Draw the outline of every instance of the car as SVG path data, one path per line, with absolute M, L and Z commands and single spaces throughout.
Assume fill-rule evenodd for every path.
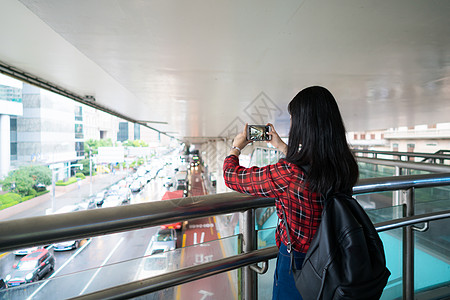
M 135 280 L 139 280 L 166 273 L 173 267 L 173 251 L 176 247 L 176 239 L 177 241 L 176 233 L 174 229 L 160 229 L 152 238 L 138 269 Z
M 4 279 L 1 279 L 0 277 L 0 290 L 6 289 L 7 287 L 6 283 L 5 283 Z
M 8 287 L 12 287 L 17 286 L 28 283 L 37 281 L 41 279 L 48 273 L 53 271 L 55 266 L 55 259 L 52 253 L 45 248 L 36 250 L 19 260 L 19 262 L 13 266 L 13 271 L 5 277 L 5 282 Z
M 42 183 L 35 183 L 37 184 L 33 185 L 33 189 L 37 190 L 35 191 L 37 192 L 41 192 L 46 190 L 46 185 Z
M 105 194 L 105 199 L 104 197 L 103 203 L 99 204 L 102 208 L 119 206 L 122 205 L 127 204 L 130 202 L 131 198 L 131 190 L 128 188 L 121 188 L 117 189 L 112 189 L 108 190 Z
M 169 250 L 167 246 L 163 246 L 162 248 L 150 248 L 142 259 L 142 261 L 136 274 L 135 280 L 140 280 L 151 277 L 169 272 L 172 265 L 171 257 L 172 258 L 171 252 L 168 252 Z
M 143 186 L 140 180 L 138 179 L 134 180 L 130 185 L 130 190 L 133 192 L 139 192 L 143 187 Z
M 104 202 L 101 207 L 103 208 L 114 207 L 119 206 L 123 204 L 123 200 L 121 196 L 117 195 L 110 195 L 105 198 Z
M 127 187 L 123 187 L 118 190 L 118 193 L 122 199 L 122 204 L 129 204 L 131 200 L 131 195 L 132 193 L 130 188 Z
M 151 242 L 151 246 L 155 249 L 162 249 L 173 250 L 176 248 L 177 236 L 176 230 L 173 228 L 160 228 L 154 236 L 152 237 Z
M 13 252 L 15 255 L 20 256 L 24 256 L 29 254 L 34 251 L 38 249 L 39 247 L 35 246 L 37 247 L 31 247 L 27 248 L 19 249 Z

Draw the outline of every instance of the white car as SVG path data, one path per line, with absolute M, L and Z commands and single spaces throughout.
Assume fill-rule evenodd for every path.
M 143 187 L 141 181 L 138 179 L 135 180 L 131 183 L 130 188 L 132 192 L 139 192 Z
M 175 229 L 159 229 L 155 235 L 153 236 L 139 267 L 135 280 L 138 280 L 155 276 L 168 272 L 173 268 L 173 261 L 174 251 L 176 247 L 177 236 Z
M 138 271 L 137 271 L 135 280 L 139 280 L 163 274 L 169 271 L 172 265 L 171 258 L 173 253 L 169 252 L 169 247 L 165 246 L 161 248 L 154 248 L 150 245 L 141 261 Z
M 40 247 L 31 247 L 29 248 L 19 249 L 15 251 L 14 252 L 15 255 L 20 256 L 24 256 L 29 254 L 34 251 L 38 249 Z

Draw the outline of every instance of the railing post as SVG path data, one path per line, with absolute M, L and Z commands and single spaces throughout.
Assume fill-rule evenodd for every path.
M 401 195 L 402 191 L 400 190 L 396 190 L 398 191 L 393 191 L 393 201 L 392 205 L 395 206 L 397 206 L 401 204 Z M 398 166 L 395 166 L 395 176 L 399 176 L 402 175 L 402 168 Z
M 243 216 L 240 228 L 243 238 L 243 247 L 244 253 L 249 252 L 255 250 L 256 243 L 255 224 L 255 216 L 254 209 L 250 209 L 241 214 Z M 243 292 L 243 300 L 252 300 L 257 298 L 256 294 L 257 284 L 257 280 L 256 273 L 248 266 L 243 268 L 243 274 L 241 283 Z
M 414 296 L 414 235 L 412 226 L 408 226 L 403 228 L 403 299 L 412 300 Z M 404 191 L 405 199 L 405 213 L 406 217 L 414 216 L 415 189 L 413 188 Z

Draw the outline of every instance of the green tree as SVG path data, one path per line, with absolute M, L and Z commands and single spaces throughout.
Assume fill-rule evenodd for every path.
M 80 172 L 86 176 L 90 175 L 90 170 L 89 159 L 81 159 L 83 160 L 79 160 L 78 163 L 83 165 L 83 169 L 78 172 Z M 94 163 L 92 166 L 92 172 L 94 172 Z
M 22 167 L 16 170 L 9 172 L 8 176 L 4 179 L 3 184 L 3 190 L 8 190 L 16 193 L 21 195 L 22 197 L 27 195 L 31 192 L 34 182 L 32 178 L 29 174 L 29 172 L 26 167 Z
M 47 186 L 51 184 L 52 180 L 52 172 L 48 167 L 42 166 L 28 166 L 29 173 L 32 178 L 34 182 L 34 184 L 39 183 L 43 184 Z
M 98 147 L 112 147 L 113 145 L 113 143 L 111 139 L 110 138 L 108 139 L 104 139 L 98 140 L 90 139 L 86 141 L 85 140 L 84 146 L 85 154 L 88 155 L 89 155 L 89 149 L 93 150 L 92 151 L 92 154 L 98 154 Z
M 10 171 L 8 175 L 2 182 L 2 189 L 6 191 L 8 190 L 19 194 L 23 197 L 28 195 L 32 195 L 34 191 L 33 187 L 36 183 L 40 183 L 46 185 L 51 185 L 51 170 L 44 166 L 38 166 L 32 165 L 30 166 L 23 166 L 16 170 Z
M 148 147 L 148 145 L 145 141 L 141 140 L 128 140 L 123 143 L 123 146 L 134 147 Z

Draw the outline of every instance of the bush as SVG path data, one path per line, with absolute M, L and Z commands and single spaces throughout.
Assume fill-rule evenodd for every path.
M 41 195 L 51 192 L 48 190 L 43 191 L 37 192 L 36 197 L 38 196 L 42 196 Z
M 69 180 L 65 182 L 61 180 L 60 180 L 55 183 L 58 186 L 66 186 L 74 183 L 77 182 L 77 178 L 76 177 L 72 177 L 68 179 Z
M 22 199 L 19 194 L 13 193 L 7 193 L 3 195 L 0 195 L 0 210 L 10 207 L 19 203 L 23 200 Z
M 28 196 L 26 196 L 21 199 L 21 202 L 24 202 L 31 199 L 35 197 L 36 196 L 30 195 Z
M 85 179 L 87 177 L 82 173 L 77 173 L 76 172 L 75 177 L 82 179 Z

